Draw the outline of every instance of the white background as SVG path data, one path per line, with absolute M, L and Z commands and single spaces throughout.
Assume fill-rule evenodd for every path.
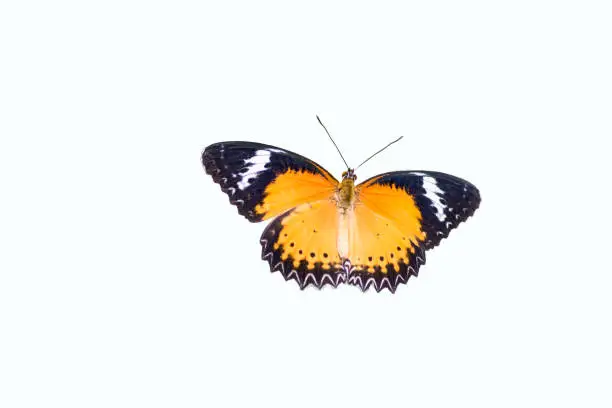
M 611 268 L 609 262 L 610 148 L 612 100 L 611 15 L 608 1 L 518 1 L 336 2 L 147 2 L 141 1 L 65 2 L 4 1 L 0 7 L 0 407 L 362 407 L 467 407 L 566 406 L 609 407 L 612 403 Z M 356 287 L 301 291 L 261 262 L 259 238 L 264 226 L 243 220 L 200 166 L 200 152 L 207 144 L 227 140 L 251 140 L 277 145 L 306 155 L 339 176 L 342 163 L 314 118 L 319 113 L 353 165 L 400 134 L 406 139 L 358 172 L 361 180 L 385 170 L 418 169 L 445 171 L 470 180 L 482 190 L 482 208 L 429 255 L 419 277 L 391 293 L 360 292 Z

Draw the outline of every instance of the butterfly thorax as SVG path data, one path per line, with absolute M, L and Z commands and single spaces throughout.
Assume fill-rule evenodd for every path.
M 356 196 L 355 191 L 355 183 L 353 178 L 344 178 L 339 184 L 336 192 L 336 196 L 337 206 L 342 209 L 349 209 L 353 208 Z

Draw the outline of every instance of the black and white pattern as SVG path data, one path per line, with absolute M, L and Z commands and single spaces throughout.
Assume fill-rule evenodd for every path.
M 230 203 L 238 207 L 238 212 L 252 222 L 262 221 L 263 215 L 255 213 L 254 208 L 263 201 L 265 189 L 277 176 L 290 170 L 306 170 L 333 180 L 332 176 L 311 160 L 292 152 L 272 146 L 250 142 L 222 142 L 208 146 L 202 154 L 202 162 L 206 171 L 229 197 Z
M 385 185 L 390 185 L 406 190 L 414 199 L 422 214 L 422 228 L 427 236 L 424 243 L 425 249 L 430 249 L 438 245 L 442 239 L 448 237 L 451 230 L 455 228 L 473 214 L 480 204 L 480 193 L 474 185 L 458 177 L 439 172 L 423 171 L 397 171 L 383 174 L 372 178 L 362 183 L 364 185 L 376 184 Z

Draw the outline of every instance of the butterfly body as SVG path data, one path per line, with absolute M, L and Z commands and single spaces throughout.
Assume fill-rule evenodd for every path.
M 416 276 L 421 265 L 425 263 L 425 251 L 434 247 L 456 226 L 473 214 L 480 202 L 479 192 L 471 183 L 444 173 L 420 171 L 404 171 L 381 174 L 358 184 L 352 168 L 342 174 L 342 180 L 338 181 L 319 165 L 304 157 L 280 148 L 252 142 L 222 142 L 206 147 L 201 158 L 206 171 L 228 196 L 241 215 L 253 222 L 272 219 L 261 236 L 262 259 L 268 261 L 271 271 L 278 271 L 288 280 L 296 280 L 302 289 L 312 284 L 319 288 L 328 284 L 334 286 L 344 283 L 358 286 L 364 291 L 372 286 L 378 291 L 386 288 L 392 292 L 411 276 Z

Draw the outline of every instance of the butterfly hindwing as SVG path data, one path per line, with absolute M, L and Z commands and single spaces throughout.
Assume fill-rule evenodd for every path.
M 348 283 L 358 285 L 364 290 L 373 285 L 378 292 L 386 287 L 393 293 L 399 283 L 405 283 L 411 275 L 417 275 L 420 266 L 425 263 L 425 250 L 435 247 L 453 228 L 473 214 L 480 202 L 479 191 L 470 183 L 457 177 L 442 173 L 419 171 L 405 171 L 388 173 L 374 177 L 357 186 L 358 202 L 355 208 L 352 226 L 350 256 L 351 263 Z
M 252 222 L 256 222 L 271 218 L 299 205 L 331 197 L 338 182 L 325 170 L 319 165 L 308 159 L 295 153 L 277 147 L 251 142 L 222 142 L 207 146 L 202 155 L 202 161 L 206 171 L 229 197 L 231 203 L 238 207 L 238 212 Z
M 378 292 L 386 287 L 393 293 L 399 283 L 406 283 L 409 277 L 418 273 L 419 266 L 425 262 L 424 248 L 422 242 L 425 236 L 421 229 L 422 225 L 419 219 L 419 210 L 413 198 L 402 189 L 381 185 L 374 185 L 359 190 L 359 198 L 355 206 L 350 226 L 350 238 L 349 257 L 351 264 L 348 283 L 357 285 L 365 290 L 372 285 Z
M 334 201 L 327 199 L 301 205 L 281 215 L 271 222 L 264 231 L 261 238 L 262 250 L 262 259 L 267 260 L 270 266 L 271 272 L 280 271 L 286 280 L 294 279 L 302 289 L 311 284 L 319 288 L 328 283 L 335 287 L 346 279 L 337 247 L 337 239 L 339 226 L 336 205 Z

